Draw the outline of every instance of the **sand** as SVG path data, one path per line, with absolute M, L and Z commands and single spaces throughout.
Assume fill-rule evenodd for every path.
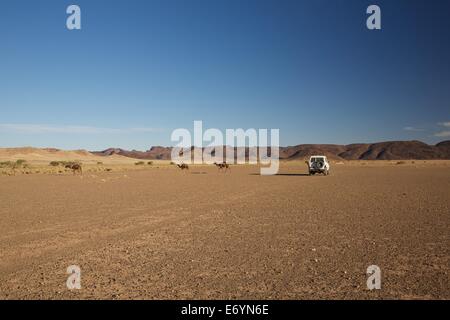
M 449 299 L 450 161 L 410 161 L 397 165 L 395 161 L 333 163 L 331 176 L 306 176 L 306 166 L 299 161 L 283 165 L 278 176 L 260 176 L 258 166 L 233 166 L 229 173 L 219 173 L 215 167 L 199 166 L 183 172 L 172 166 L 148 167 L 138 170 L 119 168 L 112 172 L 87 172 L 82 176 L 67 174 L 0 175 L 0 299 L 378 299 L 382 298 L 405 299 Z M 366 287 L 366 268 L 374 263 L 382 270 L 382 290 L 369 291 Z M 81 269 L 81 290 L 70 291 L 66 287 L 68 265 L 78 265 Z

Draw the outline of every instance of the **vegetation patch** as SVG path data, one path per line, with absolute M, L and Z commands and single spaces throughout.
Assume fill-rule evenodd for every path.
M 54 167 L 70 165 L 74 165 L 76 164 L 81 165 L 81 162 L 77 161 L 51 161 L 49 164 L 49 165 Z

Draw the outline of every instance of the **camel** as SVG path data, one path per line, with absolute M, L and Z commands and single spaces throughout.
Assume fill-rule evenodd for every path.
M 182 170 L 189 170 L 189 166 L 187 164 L 181 163 L 183 164 L 177 164 L 177 167 L 181 169 Z
M 226 162 L 220 163 L 218 163 L 214 162 L 214 166 L 215 164 L 218 168 L 220 172 L 221 170 L 225 169 L 225 172 L 230 168 L 228 164 Z
M 73 172 L 73 174 L 76 174 L 78 171 L 81 175 L 82 173 L 82 168 L 80 164 L 68 164 L 64 167 L 67 169 L 71 169 Z

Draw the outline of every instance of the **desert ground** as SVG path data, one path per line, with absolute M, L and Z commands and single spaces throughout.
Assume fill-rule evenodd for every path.
M 259 176 L 259 166 L 233 166 L 228 173 L 220 172 L 214 166 L 191 166 L 189 171 L 182 171 L 167 163 L 157 162 L 151 165 L 134 165 L 135 161 L 118 158 L 107 165 L 92 158 L 81 176 L 53 168 L 47 171 L 48 164 L 33 158 L 29 167 L 19 169 L 11 176 L 7 170 L 0 174 L 0 299 L 435 299 L 450 299 L 449 263 L 450 251 L 450 161 L 356 161 L 332 163 L 331 176 L 306 176 L 306 166 L 301 162 L 283 162 L 277 176 Z M 382 289 L 369 291 L 366 286 L 366 268 L 371 265 L 380 266 L 382 274 Z M 81 290 L 68 290 L 66 268 L 77 264 L 81 269 Z

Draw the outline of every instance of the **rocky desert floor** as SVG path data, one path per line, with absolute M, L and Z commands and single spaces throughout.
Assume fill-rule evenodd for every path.
M 257 166 L 233 166 L 229 173 L 221 173 L 214 167 L 205 166 L 191 167 L 189 171 L 181 171 L 172 166 L 125 171 L 87 172 L 81 176 L 68 174 L 0 175 L 0 299 L 435 299 L 450 299 L 450 161 L 422 162 L 413 163 L 371 162 L 333 164 L 331 176 L 308 176 L 303 163 L 283 164 L 277 176 L 260 176 Z M 371 264 L 381 267 L 382 290 L 368 291 L 366 270 Z M 81 269 L 81 290 L 68 290 L 66 268 L 77 264 Z

